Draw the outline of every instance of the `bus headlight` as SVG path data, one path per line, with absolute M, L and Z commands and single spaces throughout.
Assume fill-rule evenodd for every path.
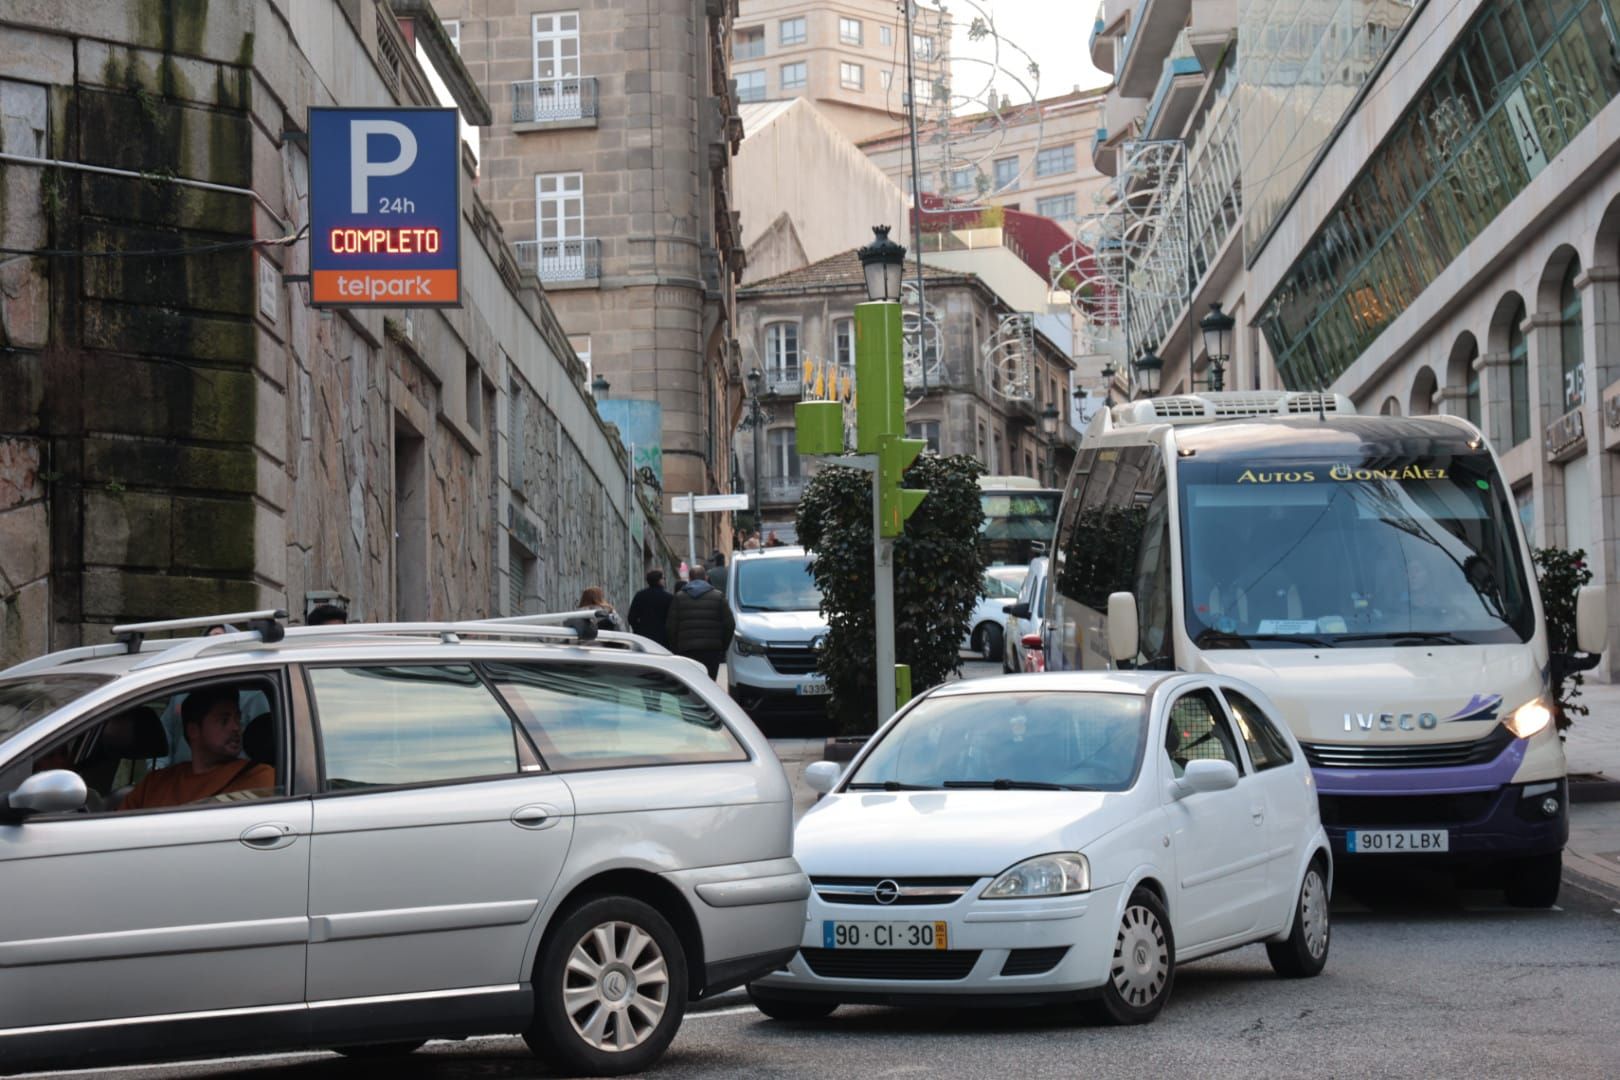
M 1529 738 L 1545 729 L 1551 723 L 1552 713 L 1539 697 L 1519 707 L 1504 722 L 1506 727 L 1518 738 Z

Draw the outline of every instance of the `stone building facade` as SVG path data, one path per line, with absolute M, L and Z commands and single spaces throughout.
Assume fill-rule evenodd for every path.
M 479 0 L 433 0 L 475 84 L 492 105 L 493 119 L 481 132 L 478 189 L 506 231 L 521 270 L 540 281 L 577 354 L 587 359 L 591 375 L 607 378 L 613 397 L 657 401 L 661 415 L 660 482 L 667 493 L 729 491 L 731 432 L 741 395 L 734 341 L 735 286 L 745 259 L 739 219 L 732 202 L 730 168 L 743 132 L 726 66 L 732 6 L 712 0 L 613 1 L 581 6 L 576 0 L 537 0 L 525 5 L 488 5 Z M 730 530 L 717 520 L 704 520 L 703 550 L 729 547 Z M 670 517 L 671 529 L 684 535 L 685 521 Z
M 113 622 L 282 606 L 299 618 L 320 594 L 341 595 L 356 619 L 455 618 L 570 605 L 586 583 L 623 595 L 646 559 L 668 557 L 647 515 L 622 446 L 581 389 L 583 369 L 540 291 L 523 283 L 497 222 L 473 192 L 471 157 L 462 156 L 463 307 L 443 310 L 318 312 L 308 305 L 308 246 L 297 235 L 308 219 L 308 153 L 299 136 L 308 106 L 438 103 L 389 5 L 371 0 L 231 0 L 203 5 L 167 0 L 148 5 L 39 5 L 0 28 L 0 151 L 60 164 L 0 163 L 0 240 L 8 247 L 71 253 L 0 261 L 0 663 L 104 637 Z M 417 29 L 443 58 L 453 55 L 434 25 Z M 510 485 L 514 446 L 522 477 Z
M 1071 359 L 1060 345 L 1035 328 L 1013 341 L 1016 309 L 975 274 L 926 267 L 925 280 L 929 318 L 926 390 L 922 363 L 908 363 L 905 374 L 907 434 L 925 440 L 933 453 L 976 456 L 989 474 L 1025 476 L 1054 487 L 1072 463 L 1078 432 L 1070 425 Z M 745 356 L 757 357 L 761 371 L 761 402 L 771 415 L 756 437 L 751 428 L 737 443 L 742 480 L 752 484 L 756 444 L 763 454 L 759 469 L 763 529 L 791 537 L 796 508 L 814 466 L 800 459 L 795 444 L 793 405 L 816 396 L 814 379 L 830 369 L 853 378 L 853 307 L 867 300 L 863 272 L 854 249 L 800 269 L 746 286 L 739 293 Z M 1028 367 L 1031 396 L 1013 396 L 990 355 L 1009 356 L 1013 349 L 1030 350 L 1017 359 Z M 1042 417 L 1049 405 L 1056 413 L 1053 431 L 1043 431 Z M 907 263 L 907 280 L 915 279 L 915 263 Z

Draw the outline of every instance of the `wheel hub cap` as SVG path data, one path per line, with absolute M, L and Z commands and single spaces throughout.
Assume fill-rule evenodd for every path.
M 563 1007 L 576 1034 L 589 1045 L 599 1050 L 614 1052 L 632 1049 L 649 1038 L 667 1009 L 669 981 L 665 958 L 653 937 L 632 923 L 609 921 L 588 931 L 571 950 L 563 975 Z
M 1132 905 L 1124 914 L 1118 935 L 1111 974 L 1114 987 L 1127 1004 L 1139 1007 L 1149 1005 L 1162 994 L 1170 968 L 1169 948 L 1163 928 L 1156 916 L 1144 906 Z
M 1307 874 L 1301 891 L 1301 917 L 1303 921 L 1304 937 L 1307 948 L 1313 959 L 1320 959 L 1326 951 L 1329 935 L 1329 913 L 1325 887 L 1319 872 L 1313 868 Z

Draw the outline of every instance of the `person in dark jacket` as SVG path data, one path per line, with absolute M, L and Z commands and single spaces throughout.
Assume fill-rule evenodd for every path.
M 715 678 L 735 630 L 734 618 L 724 593 L 708 583 L 708 570 L 700 565 L 691 568 L 689 582 L 673 596 L 666 624 L 667 645 L 675 654 L 695 659 L 704 664 L 711 678 Z
M 662 570 L 654 569 L 646 573 L 646 587 L 636 593 L 629 608 L 628 619 L 633 632 L 667 647 L 668 643 L 666 626 L 673 596 L 663 587 L 664 575 Z

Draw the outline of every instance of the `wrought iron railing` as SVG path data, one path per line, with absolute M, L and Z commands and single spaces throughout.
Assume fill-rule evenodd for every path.
M 802 498 L 808 478 L 801 476 L 767 476 L 761 482 L 762 503 L 796 503 Z
M 551 241 L 519 241 L 514 244 L 515 257 L 521 269 L 535 274 L 543 282 L 591 281 L 600 278 L 600 241 L 594 237 Z
M 565 122 L 596 118 L 598 114 L 597 78 L 575 76 L 513 83 L 513 106 L 512 119 L 514 124 Z

